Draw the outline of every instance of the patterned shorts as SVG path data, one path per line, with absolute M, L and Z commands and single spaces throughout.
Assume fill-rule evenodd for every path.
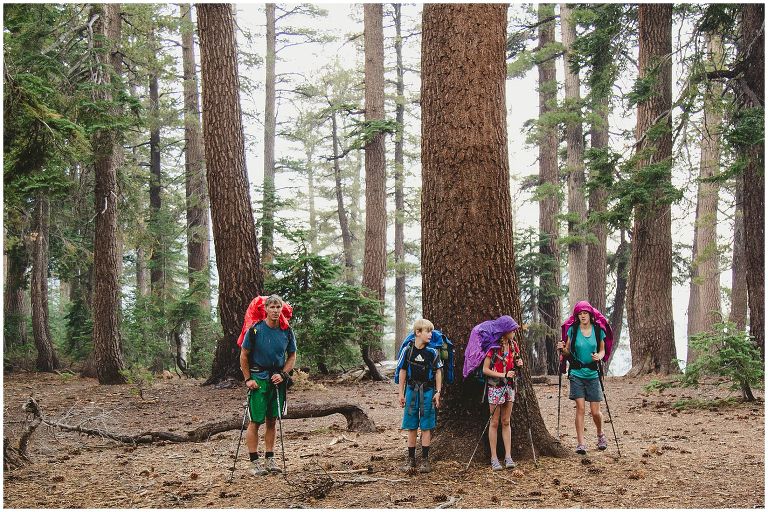
M 515 390 L 510 386 L 507 387 L 503 386 L 488 386 L 488 404 L 504 404 L 508 399 L 510 402 L 514 402 Z

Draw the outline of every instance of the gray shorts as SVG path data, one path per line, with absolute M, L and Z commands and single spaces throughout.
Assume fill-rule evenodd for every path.
M 601 402 L 603 399 L 603 395 L 600 384 L 599 378 L 589 379 L 585 379 L 572 375 L 568 377 L 570 382 L 569 391 L 569 399 L 573 400 L 582 398 L 589 402 Z

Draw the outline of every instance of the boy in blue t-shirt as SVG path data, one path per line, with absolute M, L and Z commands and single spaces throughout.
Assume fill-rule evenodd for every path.
M 240 357 L 240 367 L 249 390 L 248 395 L 250 422 L 247 429 L 246 438 L 251 464 L 251 475 L 261 476 L 271 472 L 282 472 L 281 468 L 274 462 L 274 446 L 276 430 L 276 419 L 280 413 L 279 408 L 285 404 L 285 383 L 289 372 L 293 369 L 296 358 L 296 339 L 291 329 L 281 329 L 279 319 L 283 304 L 282 299 L 277 295 L 272 295 L 265 300 L 266 319 L 253 325 L 247 332 L 242 343 Z M 266 423 L 264 438 L 265 446 L 265 465 L 260 464 L 258 449 L 258 431 L 261 423 Z
M 414 323 L 415 340 L 411 344 L 403 345 L 398 358 L 399 384 L 399 401 L 404 410 L 401 428 L 408 431 L 408 458 L 401 470 L 408 472 L 415 470 L 416 466 L 415 457 L 418 428 L 421 428 L 422 460 L 419 471 L 427 474 L 432 470 L 428 459 L 432 431 L 436 425 L 436 408 L 440 407 L 442 380 L 442 362 L 436 349 L 428 346 L 434 327 L 430 320 L 420 319 Z
M 607 446 L 607 440 L 603 431 L 602 414 L 600 408 L 600 403 L 603 399 L 599 378 L 598 363 L 605 355 L 605 333 L 599 329 L 595 329 L 595 323 L 591 313 L 586 310 L 573 312 L 578 315 L 578 322 L 573 324 L 568 331 L 567 340 L 558 342 L 558 348 L 571 362 L 569 373 L 569 399 L 574 400 L 576 405 L 576 415 L 575 422 L 577 438 L 576 452 L 582 455 L 586 454 L 586 446 L 584 438 L 584 428 L 585 402 L 589 400 L 591 414 L 597 430 L 598 441 L 597 445 L 599 450 L 605 450 Z M 600 332 L 600 341 L 597 340 L 596 332 Z M 571 347 L 571 340 L 576 344 Z

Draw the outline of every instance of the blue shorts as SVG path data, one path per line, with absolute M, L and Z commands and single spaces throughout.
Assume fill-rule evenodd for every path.
M 428 430 L 434 430 L 436 423 L 436 412 L 433 401 L 434 389 L 424 389 L 423 394 L 423 407 L 421 407 L 420 400 L 420 393 L 410 386 L 406 386 L 405 393 L 405 405 L 402 423 L 402 429 L 407 430 L 415 430 L 419 428 L 423 431 Z
M 603 399 L 603 395 L 600 384 L 599 378 L 589 379 L 585 379 L 572 375 L 568 377 L 570 382 L 569 391 L 569 399 L 573 400 L 582 398 L 590 402 L 601 402 Z

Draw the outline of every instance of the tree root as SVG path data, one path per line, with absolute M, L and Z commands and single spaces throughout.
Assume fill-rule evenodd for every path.
M 19 442 L 19 453 L 26 459 L 29 438 L 34 430 L 41 423 L 66 431 L 76 432 L 90 436 L 106 438 L 130 445 L 149 444 L 160 441 L 164 441 L 180 443 L 185 442 L 206 442 L 212 435 L 232 430 L 240 430 L 242 426 L 242 417 L 238 417 L 206 424 L 189 431 L 184 435 L 161 431 L 148 431 L 133 435 L 125 435 L 113 433 L 103 429 L 82 427 L 77 425 L 70 425 L 49 419 L 44 416 L 39 405 L 33 398 L 29 398 L 23 407 L 24 411 L 34 415 L 34 419 Z M 306 404 L 293 404 L 291 411 L 282 418 L 285 419 L 311 418 L 326 416 L 337 413 L 346 416 L 348 430 L 360 432 L 375 432 L 375 424 L 359 406 L 348 403 Z

